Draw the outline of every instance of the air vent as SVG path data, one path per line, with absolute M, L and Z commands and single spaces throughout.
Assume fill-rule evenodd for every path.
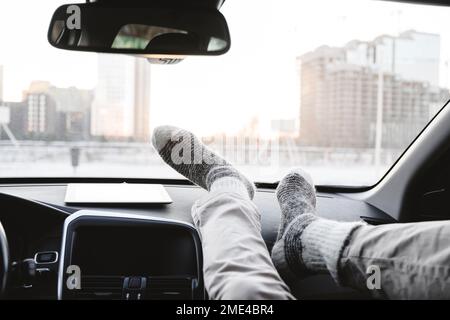
M 193 290 L 196 286 L 196 280 L 188 277 L 149 277 L 147 281 L 147 288 L 145 294 L 145 299 L 152 300 L 189 300 L 194 298 Z
M 150 300 L 190 300 L 194 299 L 194 291 L 197 287 L 197 280 L 189 277 L 148 277 L 146 286 L 141 299 Z M 108 300 L 113 300 L 124 299 L 124 283 L 125 277 L 119 276 L 82 276 L 81 281 L 81 290 L 70 290 L 66 291 L 68 299 Z
M 122 293 L 124 277 L 116 276 L 82 276 L 81 281 L 81 290 L 71 290 L 69 293 L 71 297 L 77 299 L 102 300 L 121 299 L 122 297 Z

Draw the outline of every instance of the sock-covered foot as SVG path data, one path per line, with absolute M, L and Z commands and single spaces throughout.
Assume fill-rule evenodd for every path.
M 171 126 L 161 126 L 154 129 L 152 140 L 152 144 L 166 163 L 178 172 L 194 183 L 209 191 L 214 182 L 221 178 L 230 177 L 237 179 L 244 185 L 251 199 L 253 198 L 255 190 L 254 184 L 251 182 L 241 173 L 225 160 L 205 146 L 195 135 L 188 131 L 183 129 Z
M 344 248 L 352 232 L 362 224 L 358 223 L 344 223 L 320 218 L 315 215 L 316 198 L 315 189 L 310 176 L 300 169 L 295 169 L 283 178 L 277 189 L 277 196 L 281 210 L 281 221 L 277 240 L 272 251 L 272 259 L 276 268 L 285 281 L 289 283 L 308 274 L 328 271 L 338 282 L 338 262 Z
M 299 168 L 295 168 L 288 173 L 280 182 L 276 190 L 276 194 L 281 210 L 281 219 L 277 239 L 278 241 L 282 237 L 286 228 L 292 221 L 295 218 L 302 214 L 310 213 L 314 215 L 316 203 L 316 197 L 315 188 L 312 179 L 309 174 Z
M 316 218 L 314 214 L 316 203 L 316 195 L 314 186 L 311 177 L 307 173 L 297 167 L 287 174 L 280 182 L 276 190 L 276 194 L 281 210 L 281 219 L 276 242 L 272 250 L 272 259 L 275 266 L 284 280 L 288 283 L 301 274 L 305 272 L 305 268 L 300 259 L 301 255 L 301 246 L 298 240 L 304 228 Z M 290 233 L 286 240 L 287 231 L 291 229 L 294 220 L 295 222 L 295 233 Z M 294 239 L 289 235 L 294 235 Z M 301 224 L 297 223 L 301 220 Z

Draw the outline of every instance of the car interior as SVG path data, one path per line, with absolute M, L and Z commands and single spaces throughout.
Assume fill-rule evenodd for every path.
M 180 177 L 119 176 L 48 175 L 42 170 L 33 176 L 23 176 L 2 172 L 0 180 L 0 286 L 2 299 L 76 299 L 169 300 L 173 299 L 206 300 L 208 296 L 203 277 L 203 256 L 200 236 L 193 224 L 191 213 L 192 204 L 208 192 Z M 68 3 L 56 8 L 50 22 L 47 46 L 59 54 L 82 55 L 82 51 L 115 55 L 140 56 L 151 68 L 155 64 L 160 72 L 181 67 L 191 59 L 213 61 L 233 51 L 235 32 L 224 8 L 235 0 L 145 1 L 98 0 L 81 3 L 71 11 Z M 317 216 L 340 221 L 363 221 L 372 225 L 449 219 L 450 162 L 450 110 L 446 105 L 449 99 L 443 99 L 434 113 L 392 160 L 372 183 L 317 183 Z M 329 275 L 316 274 L 299 280 L 290 287 L 297 299 L 367 299 L 369 294 L 338 286 Z M 255 180 L 257 189 L 254 201 L 262 216 L 262 235 L 270 252 L 276 238 L 280 219 L 280 211 L 275 192 L 280 176 L 272 180 Z M 130 191 L 120 191 L 114 196 L 103 194 L 101 185 L 160 186 L 159 192 L 170 200 L 155 199 L 147 202 L 136 195 L 137 200 L 114 200 Z M 431 6 L 439 10 L 444 4 L 439 1 L 406 1 L 389 1 L 367 0 L 388 5 Z M 99 186 L 73 200 L 67 199 L 69 186 L 86 185 Z M 81 32 L 77 27 L 76 16 L 71 29 L 65 18 L 79 11 L 81 15 Z M 347 181 L 365 174 L 350 167 L 345 173 Z M 74 265 L 81 269 L 81 282 L 73 281 Z M 330 145 L 323 148 L 332 153 L 337 147 Z M 202 100 L 202 88 L 198 88 L 198 100 Z M 143 34 L 153 39 L 148 42 Z M 95 193 L 93 199 L 84 199 Z M 71 291 L 71 285 L 80 288 Z M 122 40 L 116 35 L 123 32 Z M 48 171 L 53 170 L 51 165 L 47 165 Z M 41 41 L 47 42 L 44 34 Z

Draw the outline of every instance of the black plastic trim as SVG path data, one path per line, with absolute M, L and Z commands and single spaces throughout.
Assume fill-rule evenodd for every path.
M 64 227 L 65 238 L 61 244 L 62 245 L 60 262 L 59 281 L 63 282 L 58 284 L 59 299 L 62 299 L 67 293 L 62 284 L 67 280 L 67 275 L 64 273 L 65 267 L 71 264 L 73 240 L 76 230 L 80 226 L 125 226 L 150 225 L 154 226 L 161 225 L 175 229 L 179 229 L 188 232 L 191 236 L 195 247 L 196 255 L 195 259 L 196 263 L 198 285 L 194 293 L 194 300 L 205 300 L 205 292 L 203 276 L 203 257 L 201 243 L 199 236 L 195 228 L 189 224 L 172 220 L 164 220 L 156 218 L 136 217 L 131 218 L 126 215 L 122 216 L 113 214 L 110 216 L 98 216 L 93 213 L 85 213 L 87 214 L 75 218 L 67 223 Z

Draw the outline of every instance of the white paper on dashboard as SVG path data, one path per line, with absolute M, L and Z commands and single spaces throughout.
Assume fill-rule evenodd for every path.
M 172 203 L 172 200 L 162 184 L 139 184 L 117 183 L 75 183 L 73 184 L 68 184 L 65 197 L 65 203 L 110 203 L 153 204 L 165 204 Z

